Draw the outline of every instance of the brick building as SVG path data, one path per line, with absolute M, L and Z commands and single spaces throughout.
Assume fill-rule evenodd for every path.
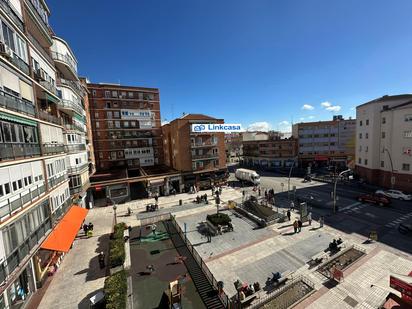
M 192 132 L 191 124 L 207 124 L 212 123 L 219 124 L 223 124 L 224 120 L 200 114 L 187 114 L 162 126 L 164 154 L 165 154 L 165 164 L 182 173 L 182 181 L 179 189 L 187 191 L 191 186 L 195 185 L 201 188 L 208 188 L 213 184 L 225 181 L 227 174 L 226 163 L 225 140 L 225 135 L 223 132 L 215 133 L 204 133 Z

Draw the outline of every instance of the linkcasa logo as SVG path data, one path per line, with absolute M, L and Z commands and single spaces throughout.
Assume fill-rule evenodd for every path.
M 242 129 L 240 124 L 192 124 L 192 132 L 198 133 L 209 132 L 222 132 L 227 133 L 238 132 L 242 132 Z

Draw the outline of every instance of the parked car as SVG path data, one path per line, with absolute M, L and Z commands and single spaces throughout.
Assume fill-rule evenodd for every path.
M 363 203 L 365 203 L 363 202 L 376 204 L 380 206 L 386 206 L 390 205 L 391 202 L 389 198 L 384 195 L 380 194 L 363 194 L 365 195 L 361 195 L 358 197 L 358 201 Z
M 374 193 L 376 194 L 380 194 L 388 197 L 391 198 L 402 200 L 408 200 L 406 201 L 412 200 L 412 196 L 406 194 L 401 191 L 397 190 L 389 190 L 385 191 L 381 190 L 378 190 Z

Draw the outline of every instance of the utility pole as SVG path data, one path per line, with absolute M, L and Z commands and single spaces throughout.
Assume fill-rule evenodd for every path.
M 344 171 L 343 171 L 336 177 L 335 178 L 334 184 L 333 199 L 333 211 L 335 214 L 337 210 L 336 207 L 337 196 L 336 194 L 337 182 L 340 177 L 346 173 L 352 171 L 349 169 Z

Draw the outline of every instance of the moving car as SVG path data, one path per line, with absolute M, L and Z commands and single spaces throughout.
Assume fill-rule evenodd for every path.
M 256 171 L 240 168 L 235 171 L 235 176 L 238 180 L 242 181 L 249 182 L 253 183 L 255 185 L 259 185 L 260 183 L 260 178 L 259 174 L 256 173 Z
M 389 190 L 385 191 L 381 190 L 378 190 L 374 193 L 376 194 L 380 194 L 385 196 L 391 198 L 402 200 L 408 200 L 406 201 L 412 200 L 412 196 L 406 194 L 401 191 L 397 190 Z
M 390 205 L 391 202 L 389 198 L 384 195 L 380 194 L 363 194 L 365 195 L 361 195 L 358 197 L 358 201 L 363 203 L 365 203 L 363 202 L 376 204 L 380 206 L 386 206 Z

